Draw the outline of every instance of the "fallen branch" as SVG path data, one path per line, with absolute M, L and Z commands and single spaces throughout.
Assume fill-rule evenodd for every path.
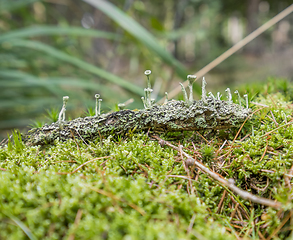
M 182 153 L 186 158 L 195 160 L 194 161 L 194 165 L 199 168 L 204 172 L 214 179 L 216 180 L 235 193 L 245 200 L 249 200 L 255 203 L 256 203 L 267 206 L 277 209 L 281 209 L 282 206 L 280 202 L 261 197 L 254 195 L 235 186 L 234 181 L 233 179 L 226 180 L 226 179 L 214 172 L 193 158 L 182 150 L 181 147 L 177 147 L 167 141 L 165 141 L 159 137 L 154 135 L 155 136 L 151 136 L 161 142 L 164 142 L 164 144 Z M 172 175 L 167 175 L 170 177 L 179 177 L 185 179 L 190 180 L 190 178 L 182 176 Z

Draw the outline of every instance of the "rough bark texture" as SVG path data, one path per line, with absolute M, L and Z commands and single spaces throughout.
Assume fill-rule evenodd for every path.
M 90 140 L 99 136 L 118 135 L 124 134 L 130 131 L 137 131 L 150 130 L 163 132 L 190 131 L 208 129 L 222 129 L 240 126 L 249 115 L 251 110 L 235 104 L 209 97 L 204 100 L 194 101 L 189 107 L 184 101 L 171 101 L 162 105 L 155 105 L 151 108 L 137 111 L 127 110 L 123 110 L 116 112 L 93 117 L 78 118 L 71 121 L 65 121 L 61 123 L 57 122 L 50 125 L 45 125 L 41 128 L 35 128 L 30 130 L 23 138 L 27 145 L 39 145 L 52 144 L 57 139 L 64 141 L 74 137 L 77 139 Z

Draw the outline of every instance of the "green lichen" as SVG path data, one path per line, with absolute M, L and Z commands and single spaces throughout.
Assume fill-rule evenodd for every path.
M 123 110 L 117 112 L 90 117 L 80 118 L 70 121 L 62 121 L 62 129 L 59 123 L 54 123 L 50 125 L 45 125 L 41 128 L 31 129 L 24 137 L 24 141 L 30 145 L 39 145 L 52 144 L 57 139 L 64 141 L 71 138 L 90 140 L 100 136 L 106 137 L 111 134 L 118 135 L 123 135 L 133 130 L 138 131 L 146 131 L 150 130 L 158 132 L 193 131 L 195 130 L 231 128 L 240 126 L 252 111 L 235 104 L 228 104 L 224 101 L 215 99 L 211 97 L 207 97 L 204 103 L 202 100 L 196 101 L 189 105 L 182 101 L 169 101 L 165 104 L 161 105 L 153 105 L 150 109 L 146 109 L 137 111 Z

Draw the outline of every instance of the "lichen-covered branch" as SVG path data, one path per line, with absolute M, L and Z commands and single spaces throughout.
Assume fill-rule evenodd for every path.
M 78 139 L 91 140 L 98 136 L 119 135 L 124 134 L 130 131 L 137 131 L 150 130 L 162 132 L 189 131 L 208 129 L 220 129 L 236 127 L 240 126 L 249 115 L 251 109 L 245 108 L 239 105 L 210 97 L 206 97 L 204 102 L 203 100 L 195 101 L 191 104 L 181 101 L 169 101 L 162 105 L 158 105 L 154 104 L 151 108 L 136 111 L 128 110 L 122 110 L 114 113 L 104 114 L 92 117 L 78 118 L 71 121 L 65 121 L 61 124 L 55 123 L 38 128 L 31 129 L 23 138 L 24 142 L 28 145 L 39 145 L 52 144 L 57 139 L 64 141 L 74 137 Z

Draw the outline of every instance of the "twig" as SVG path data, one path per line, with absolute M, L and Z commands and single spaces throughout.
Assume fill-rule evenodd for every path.
M 271 131 L 270 131 L 265 134 L 259 137 L 263 137 L 268 135 L 281 128 L 289 125 L 293 124 L 293 120 L 291 121 L 286 124 L 280 126 Z
M 239 206 L 237 209 L 237 212 L 239 217 L 241 221 L 243 221 L 243 217 L 244 217 L 248 220 L 249 220 L 248 211 L 248 210 L 239 199 L 234 199 L 237 197 L 232 193 L 230 197 L 231 201 L 236 205 L 238 202 Z
M 239 206 L 239 203 L 237 202 L 233 211 L 231 214 L 230 219 L 231 222 L 234 217 L 237 210 Z
M 222 197 L 218 205 L 217 209 L 217 213 L 221 213 L 222 209 L 222 205 L 226 195 L 226 192 L 228 191 L 224 190 Z
M 286 217 L 274 231 L 267 239 L 268 240 L 269 240 L 274 237 L 277 233 L 285 224 L 290 218 L 292 214 L 292 212 L 290 212 Z
M 237 138 L 241 131 L 244 125 L 249 118 L 253 116 L 253 114 L 254 114 L 259 111 L 260 111 L 265 108 L 267 107 L 263 107 L 261 108 L 256 110 L 249 115 L 245 120 L 239 129 L 233 140 L 232 144 L 230 145 L 234 145 L 233 144 Z
M 6 139 L 5 137 L 0 143 L 0 147 L 1 146 L 3 145 L 3 147 L 5 143 L 6 144 L 9 140 L 9 138 Z
M 256 203 L 267 206 L 277 209 L 281 209 L 282 206 L 280 202 L 276 201 L 275 201 L 261 197 L 259 197 L 241 189 L 234 185 L 234 180 L 232 179 L 227 180 L 221 176 L 212 171 L 208 168 L 194 159 L 194 166 L 195 165 L 208 175 L 222 184 L 245 200 L 249 200 L 255 203 Z M 180 152 L 180 148 L 177 147 L 165 140 L 165 144 L 170 147 Z M 189 158 L 193 159 L 190 155 L 181 150 L 183 155 L 188 158 Z M 163 140 L 157 136 L 151 136 L 154 138 L 158 140 Z M 185 179 L 189 180 L 190 179 L 186 177 Z M 183 176 L 180 177 L 183 178 Z M 168 175 L 171 176 L 173 175 Z
M 279 126 L 271 110 L 270 111 L 270 112 L 272 116 L 274 122 L 277 128 Z
M 205 138 L 197 131 L 195 132 L 204 140 L 209 144 L 209 141 Z
M 194 223 L 195 220 L 197 215 L 195 214 L 194 213 L 190 221 L 189 225 L 187 229 L 187 233 L 190 233 L 193 227 Z
M 182 162 L 183 165 L 189 179 L 190 179 L 190 176 L 188 167 L 186 163 L 186 161 L 185 163 L 182 155 L 182 147 L 179 143 L 180 154 Z M 194 192 L 192 188 L 192 184 L 190 180 L 189 180 L 188 184 L 191 190 L 191 194 L 195 193 Z M 190 196 L 190 192 L 188 186 L 187 189 L 188 193 Z
M 98 193 L 108 197 L 114 200 L 126 203 L 129 206 L 138 212 L 142 215 L 145 215 L 146 213 L 143 209 L 133 203 L 127 201 L 115 195 L 110 192 L 108 192 L 102 189 L 99 189 L 88 184 L 85 184 L 83 185 Z
M 243 47 L 255 38 L 257 37 L 272 26 L 281 20 L 288 15 L 293 11 L 293 4 L 291 4 L 291 5 L 278 14 L 274 17 L 261 26 L 244 38 L 229 49 L 222 54 L 196 73 L 193 75 L 196 75 L 198 79 L 202 77 L 211 70 L 225 60 Z M 168 93 L 170 99 L 174 97 L 181 92 L 181 87 L 178 87 Z M 183 82 L 184 87 L 187 87 L 188 83 L 188 81 Z M 164 102 L 164 98 L 162 98 L 159 102 L 159 103 L 163 103 Z
M 293 171 L 293 164 L 290 169 L 288 174 L 285 173 L 284 175 L 285 175 L 284 179 L 286 183 L 290 190 L 291 190 L 291 186 L 290 179 L 291 178 L 293 177 L 292 175 Z
M 253 114 L 254 114 L 259 111 L 260 111 L 265 108 L 267 107 L 263 107 L 261 108 L 256 110 L 249 115 L 245 120 L 239 129 L 233 140 L 231 144 L 231 147 L 228 152 L 218 158 L 218 159 L 230 154 L 233 148 L 232 147 L 232 146 L 236 140 L 240 133 L 244 125 L 249 118 L 253 116 Z
M 83 212 L 82 209 L 78 209 L 74 223 L 74 227 L 76 230 L 78 226 Z M 68 240 L 74 240 L 75 238 L 75 236 L 73 232 L 68 238 Z
M 107 156 L 103 157 L 95 158 L 86 162 L 82 164 L 73 171 L 71 172 L 56 172 L 56 174 L 60 175 L 73 174 L 75 173 L 84 166 L 89 163 L 100 159 L 108 158 L 111 156 Z
M 266 107 L 266 108 L 270 106 L 263 104 L 251 101 L 249 102 L 252 104 L 254 104 L 259 106 Z
M 263 154 L 260 160 L 258 161 L 261 162 L 263 160 L 268 148 L 268 140 L 266 140 L 266 146 Z
M 267 183 L 265 187 L 261 188 L 259 188 L 255 185 L 251 183 L 250 182 L 250 186 L 254 189 L 258 191 L 263 192 L 268 188 L 269 184 L 269 178 L 267 178 Z
M 216 155 L 222 150 L 227 142 L 227 140 L 224 141 L 224 142 L 218 150 L 217 149 Z

